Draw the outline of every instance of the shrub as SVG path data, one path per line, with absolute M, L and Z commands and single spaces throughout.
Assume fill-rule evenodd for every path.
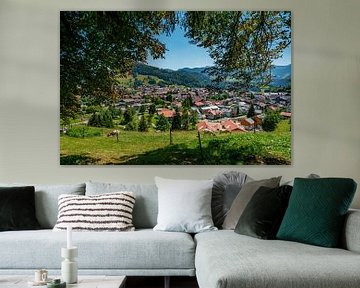
M 263 130 L 267 132 L 271 132 L 275 130 L 276 129 L 278 124 L 280 120 L 279 115 L 276 113 L 269 113 L 267 114 L 266 114 L 263 120 L 262 125 Z
M 83 126 L 75 126 L 67 130 L 66 135 L 70 136 L 71 137 L 80 138 L 91 137 L 100 136 L 101 134 L 101 130 L 94 128 L 87 127 Z

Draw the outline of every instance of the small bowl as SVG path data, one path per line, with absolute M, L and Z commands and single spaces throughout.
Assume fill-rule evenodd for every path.
M 47 283 L 47 288 L 66 288 L 66 282 L 61 282 L 61 280 L 59 279 L 55 279 L 52 281 Z

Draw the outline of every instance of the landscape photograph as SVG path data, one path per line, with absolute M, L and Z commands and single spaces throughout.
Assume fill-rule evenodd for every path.
M 60 165 L 291 165 L 292 145 L 291 122 L 292 118 L 291 11 L 60 11 L 60 137 Z

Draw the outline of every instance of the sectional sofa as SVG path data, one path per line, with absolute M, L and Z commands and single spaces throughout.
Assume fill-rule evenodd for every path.
M 133 213 L 133 223 L 137 230 L 126 232 L 73 232 L 73 244 L 78 247 L 78 260 L 79 274 L 93 274 L 143 276 L 165 276 L 165 286 L 169 286 L 169 276 L 196 276 L 200 288 L 265 287 L 285 288 L 320 287 L 360 287 L 360 211 L 354 210 L 348 212 L 344 226 L 342 246 L 338 248 L 326 248 L 294 242 L 277 240 L 263 240 L 238 234 L 231 230 L 220 230 L 195 234 L 179 232 L 154 231 L 153 227 L 157 224 L 158 202 L 158 193 L 156 185 L 108 183 L 89 182 L 84 184 L 68 185 L 35 185 L 35 195 L 36 215 L 41 226 L 40 230 L 14 231 L 0 232 L 0 275 L 33 273 L 36 269 L 45 268 L 49 270 L 49 276 L 59 274 L 62 259 L 60 255 L 61 247 L 66 247 L 66 232 L 57 232 L 52 230 L 56 222 L 58 207 L 58 196 L 62 194 L 87 195 L 120 191 L 133 191 L 136 197 L 136 201 Z M 0 184 L 0 186 L 13 186 L 13 184 Z

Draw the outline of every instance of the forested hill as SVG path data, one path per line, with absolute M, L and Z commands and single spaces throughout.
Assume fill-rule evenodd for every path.
M 291 85 L 291 64 L 283 66 L 274 66 L 273 70 L 272 71 L 272 80 L 271 85 L 279 87 L 280 86 L 286 86 Z
M 153 76 L 161 79 L 164 83 L 169 85 L 173 84 L 182 85 L 190 87 L 204 87 L 213 84 L 210 77 L 206 72 L 206 67 L 190 68 L 183 68 L 176 70 L 167 69 L 163 69 L 143 64 L 137 64 L 133 69 L 133 75 L 144 75 Z M 270 86 L 286 86 L 290 85 L 291 77 L 291 64 L 284 66 L 274 66 L 272 71 L 273 79 Z M 220 88 L 224 88 L 225 84 L 219 86 L 223 86 Z
M 133 76 L 140 75 L 147 75 L 157 77 L 164 81 L 164 84 L 170 84 L 184 85 L 190 87 L 204 87 L 211 84 L 210 78 L 204 71 L 205 68 L 194 68 L 197 70 L 192 71 L 188 69 L 180 69 L 176 71 L 168 69 L 163 69 L 155 67 L 142 64 L 137 64 L 133 69 Z

